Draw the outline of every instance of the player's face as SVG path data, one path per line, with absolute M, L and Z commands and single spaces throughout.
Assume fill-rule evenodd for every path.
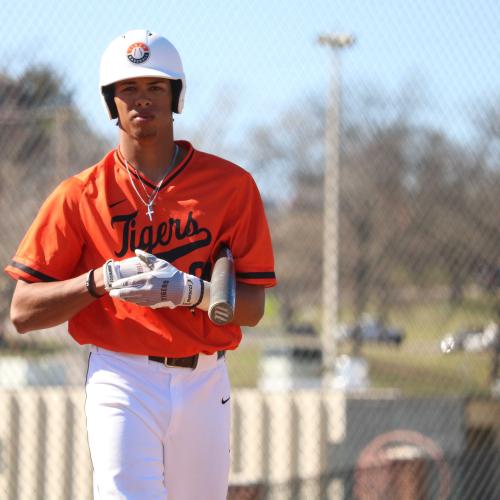
M 148 77 L 122 81 L 115 84 L 115 95 L 114 99 L 118 112 L 120 128 L 130 135 L 135 138 L 150 138 L 158 136 L 164 136 L 165 130 L 172 126 L 172 94 L 170 81 L 166 79 L 152 78 Z

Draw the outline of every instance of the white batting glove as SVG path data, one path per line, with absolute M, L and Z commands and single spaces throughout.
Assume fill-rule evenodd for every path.
M 202 280 L 192 275 L 182 272 L 170 263 L 144 251 L 137 249 L 135 251 L 138 258 L 150 269 L 146 272 L 114 281 L 110 293 L 111 297 L 153 308 L 167 307 L 172 309 L 178 306 L 197 306 L 204 297 L 205 284 Z
M 121 279 L 133 276 L 150 271 L 151 269 L 145 261 L 136 256 L 119 261 L 108 260 L 103 266 L 103 272 L 104 284 L 106 291 L 110 291 L 113 283 Z

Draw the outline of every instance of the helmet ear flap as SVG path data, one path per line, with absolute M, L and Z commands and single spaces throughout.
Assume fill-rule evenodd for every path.
M 172 111 L 175 113 L 180 113 L 179 108 L 179 102 L 180 96 L 182 89 L 182 81 L 180 80 L 170 80 L 171 84 L 172 94 Z
M 118 113 L 116 105 L 114 101 L 114 94 L 115 96 L 114 87 L 114 83 L 106 86 L 102 87 L 102 94 L 110 115 L 111 119 L 115 119 L 118 118 Z

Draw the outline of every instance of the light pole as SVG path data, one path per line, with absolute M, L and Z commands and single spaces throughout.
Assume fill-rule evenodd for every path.
M 324 197 L 323 242 L 322 309 L 322 334 L 323 378 L 324 384 L 329 386 L 332 380 L 337 352 L 338 330 L 339 299 L 339 157 L 340 113 L 341 76 L 340 65 L 340 53 L 342 49 L 353 45 L 355 41 L 353 35 L 339 34 L 319 35 L 318 42 L 328 48 L 332 59 L 330 87 L 326 110 L 325 145 Z

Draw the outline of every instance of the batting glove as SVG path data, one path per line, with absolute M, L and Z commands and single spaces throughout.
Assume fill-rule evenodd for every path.
M 110 291 L 113 283 L 121 279 L 126 278 L 150 271 L 151 269 L 145 261 L 136 256 L 120 261 L 114 261 L 111 259 L 107 261 L 103 266 L 103 272 L 104 284 L 106 291 Z
M 192 275 L 182 272 L 170 263 L 144 251 L 137 249 L 135 254 L 149 269 L 149 271 L 129 277 L 114 281 L 110 293 L 111 297 L 153 308 L 167 307 L 172 309 L 178 306 L 197 307 L 203 299 L 206 285 L 204 281 Z

